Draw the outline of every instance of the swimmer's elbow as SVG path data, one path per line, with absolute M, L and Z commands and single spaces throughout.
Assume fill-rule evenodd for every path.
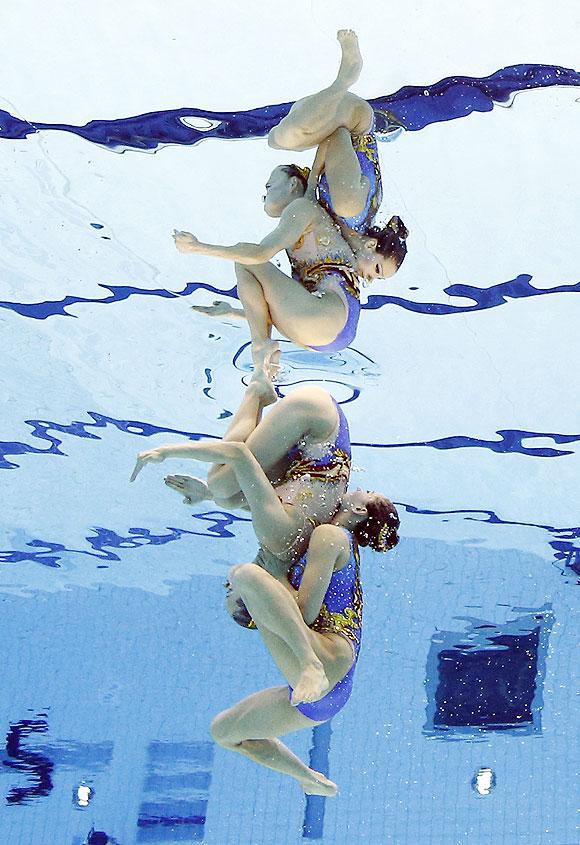
M 266 245 L 260 244 L 240 243 L 235 246 L 238 253 L 237 260 L 239 264 L 250 266 L 265 263 L 271 259 L 275 255 L 277 250 L 274 250 Z

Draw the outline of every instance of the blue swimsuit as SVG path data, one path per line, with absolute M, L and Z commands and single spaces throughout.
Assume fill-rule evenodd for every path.
M 359 551 L 349 533 L 350 558 L 344 567 L 333 574 L 318 617 L 309 627 L 313 630 L 323 633 L 335 633 L 349 640 L 353 648 L 354 658 L 353 664 L 345 676 L 321 699 L 312 703 L 305 702 L 297 705 L 297 709 L 310 719 L 321 722 L 331 719 L 346 703 L 352 691 L 354 673 L 359 651 L 362 631 L 362 611 L 363 603 L 359 572 Z M 304 572 L 305 558 L 291 567 L 288 576 L 293 587 L 298 589 Z M 289 686 L 289 696 L 293 692 Z
M 342 480 L 347 485 L 350 476 L 351 458 L 351 447 L 349 429 L 347 420 L 339 404 L 333 398 L 333 403 L 337 411 L 339 419 L 339 427 L 334 440 L 325 444 L 326 448 L 325 454 L 317 458 L 309 457 L 306 452 L 306 446 L 301 442 L 292 447 L 288 454 L 290 463 L 281 481 L 295 480 L 307 475 L 311 478 L 331 482 Z
M 289 254 L 292 267 L 292 276 L 311 292 L 315 293 L 322 282 L 334 276 L 342 292 L 347 310 L 347 317 L 344 327 L 334 340 L 327 344 L 308 347 L 316 351 L 325 352 L 341 351 L 350 345 L 355 338 L 361 309 L 359 280 L 352 268 L 342 260 L 329 257 L 312 266 L 304 266 L 294 260 Z M 376 137 L 374 133 L 375 124 L 374 119 L 368 132 L 359 136 L 352 136 L 353 147 L 359 161 L 361 172 L 369 181 L 369 189 L 365 206 L 358 215 L 348 218 L 341 217 L 334 212 L 326 176 L 323 172 L 318 184 L 318 194 L 319 202 L 336 221 L 363 235 L 372 224 L 382 201 L 382 183 Z
M 349 429 L 347 420 L 339 404 L 333 399 L 339 418 L 339 424 L 337 433 L 333 440 L 325 444 L 326 448 L 324 455 L 316 458 L 310 457 L 307 453 L 306 444 L 300 442 L 291 448 L 288 454 L 289 465 L 281 479 L 281 483 L 291 480 L 296 480 L 304 476 L 327 482 L 343 481 L 345 488 L 349 480 L 351 464 L 351 446 Z M 232 616 L 235 622 L 241 626 L 255 631 L 256 626 L 242 599 L 238 598 L 236 602 L 236 609 Z M 260 566 L 258 553 L 255 563 Z M 226 586 L 229 590 L 229 585 L 227 581 Z
M 314 264 L 306 265 L 296 261 L 289 252 L 292 271 L 292 277 L 314 295 L 324 295 L 318 291 L 322 284 L 330 279 L 334 278 L 341 289 L 347 311 L 347 318 L 344 326 L 335 339 L 330 343 L 318 346 L 310 345 L 311 349 L 322 352 L 331 352 L 340 351 L 348 347 L 355 338 L 361 309 L 360 302 L 360 286 L 358 277 L 350 265 L 339 258 L 329 257 Z

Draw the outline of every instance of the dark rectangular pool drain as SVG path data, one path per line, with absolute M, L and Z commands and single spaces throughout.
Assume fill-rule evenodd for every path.
M 466 618 L 470 628 L 462 633 L 441 631 L 434 635 L 428 660 L 426 685 L 428 696 L 427 721 L 424 729 L 426 733 L 448 739 L 460 739 L 462 734 L 476 735 L 486 731 L 511 731 L 533 733 L 541 731 L 541 685 L 543 678 L 544 655 L 553 616 L 546 607 L 501 624 Z
M 202 741 L 184 743 L 171 743 L 155 742 L 150 744 L 148 750 L 148 772 L 144 785 L 144 798 L 141 804 L 137 823 L 138 829 L 138 843 L 152 842 L 165 843 L 184 841 L 203 841 L 213 761 L 214 746 L 212 742 Z

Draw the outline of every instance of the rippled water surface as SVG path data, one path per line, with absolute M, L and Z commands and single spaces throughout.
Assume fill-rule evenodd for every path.
M 62 845 L 203 842 L 213 845 L 285 845 L 305 841 L 410 845 L 572 845 L 577 841 L 578 723 L 577 594 L 580 577 L 580 424 L 578 396 L 580 285 L 578 137 L 580 130 L 579 18 L 571 4 L 483 9 L 478 27 L 455 0 L 436 12 L 424 3 L 398 24 L 381 6 L 370 17 L 349 4 L 298 3 L 295 10 L 277 2 L 203 10 L 171 0 L 166 4 L 101 4 L 82 21 L 79 9 L 58 2 L 51 14 L 30 1 L 0 18 L 6 75 L 0 86 L 0 306 L 3 394 L 0 439 L 0 591 L 4 645 L 0 841 L 17 845 Z M 361 567 L 366 606 L 364 638 L 352 699 L 334 721 L 289 739 L 296 753 L 339 783 L 337 799 L 305 798 L 293 783 L 213 745 L 208 729 L 213 715 L 243 696 L 280 680 L 258 638 L 230 623 L 222 610 L 224 577 L 232 563 L 252 559 L 256 545 L 247 514 L 202 506 L 187 508 L 162 482 L 165 467 L 148 467 L 134 486 L 127 483 L 136 452 L 163 442 L 222 436 L 251 372 L 247 326 L 232 320 L 209 321 L 188 306 L 236 296 L 233 267 L 225 261 L 176 254 L 170 231 L 185 228 L 210 241 L 259 240 L 269 229 L 260 200 L 268 173 L 285 156 L 268 149 L 264 136 L 296 99 L 329 81 L 338 57 L 332 33 L 346 23 L 359 31 L 366 63 L 356 91 L 371 100 L 378 120 L 385 197 L 380 220 L 400 213 L 410 230 L 408 258 L 396 278 L 366 288 L 358 336 L 345 352 L 322 355 L 283 342 L 279 396 L 304 383 L 323 385 L 348 415 L 354 447 L 354 485 L 386 491 L 400 507 L 402 542 L 388 557 L 365 551 Z M 306 165 L 311 153 L 287 157 Z

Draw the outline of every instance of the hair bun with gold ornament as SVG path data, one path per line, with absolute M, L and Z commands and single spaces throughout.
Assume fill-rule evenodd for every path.
M 303 179 L 304 179 L 307 183 L 309 178 L 311 170 L 309 167 L 300 167 L 302 166 L 295 165 L 296 169 L 300 174 Z

